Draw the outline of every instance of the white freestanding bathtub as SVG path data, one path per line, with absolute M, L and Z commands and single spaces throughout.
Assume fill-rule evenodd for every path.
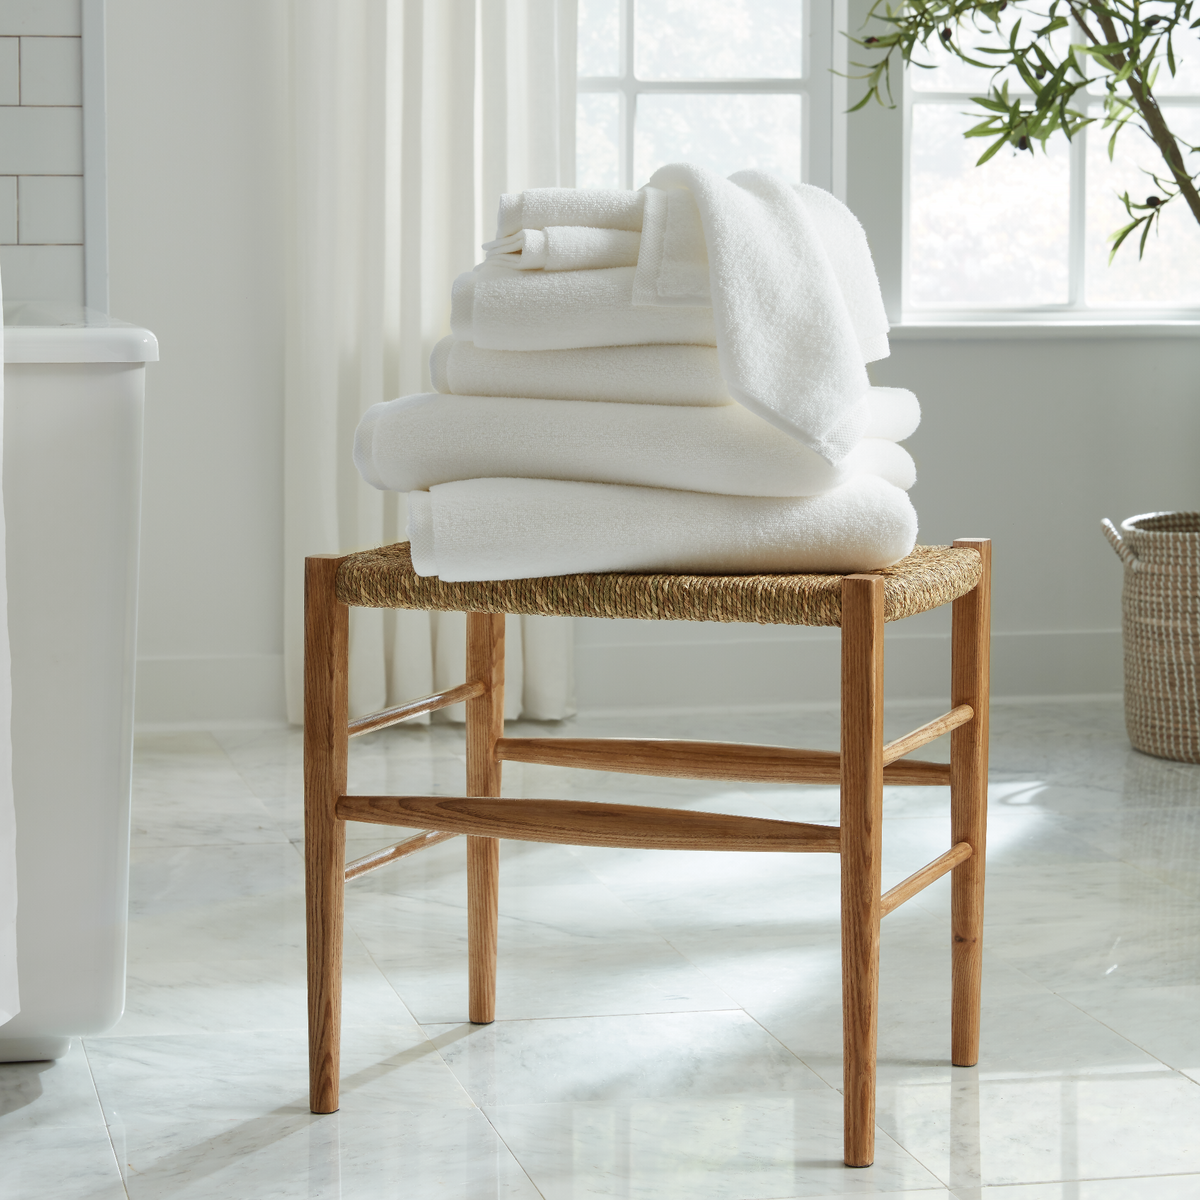
M 31 302 L 5 303 L 4 503 L 7 526 L 7 572 L 13 691 L 12 741 L 17 833 L 19 1015 L 0 1027 L 0 1061 L 54 1058 L 66 1052 L 71 1037 L 106 1031 L 119 1019 L 124 1005 L 134 668 L 145 362 L 159 358 L 153 334 L 77 307 Z

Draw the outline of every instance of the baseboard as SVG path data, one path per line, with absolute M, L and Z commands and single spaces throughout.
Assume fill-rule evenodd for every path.
M 632 641 L 625 644 L 585 644 L 577 647 L 576 675 L 579 710 L 594 715 L 636 708 L 679 712 L 712 710 L 767 711 L 837 704 L 840 674 L 840 640 L 836 631 L 810 630 L 805 637 L 710 640 L 703 643 Z M 992 652 L 992 693 L 995 700 L 1030 701 L 1119 694 L 1123 682 L 1120 630 L 994 634 Z M 891 703 L 947 698 L 951 647 L 947 633 L 907 635 L 896 632 L 886 638 L 885 693 Z
M 135 719 L 139 731 L 241 728 L 271 728 L 286 725 L 282 654 L 231 656 L 145 657 L 137 661 Z

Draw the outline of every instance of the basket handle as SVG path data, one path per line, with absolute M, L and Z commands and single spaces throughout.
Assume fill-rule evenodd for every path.
M 1142 565 L 1140 560 L 1134 551 L 1126 542 L 1111 520 L 1106 518 L 1101 521 L 1102 530 L 1114 550 L 1123 563 L 1133 571 L 1138 571 Z

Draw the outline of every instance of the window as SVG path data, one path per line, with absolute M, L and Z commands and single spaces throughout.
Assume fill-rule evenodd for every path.
M 684 160 L 727 174 L 746 167 L 759 167 L 794 182 L 807 181 L 829 186 L 831 175 L 831 88 L 832 4 L 824 0 L 579 0 L 576 183 L 582 187 L 632 187 L 642 185 L 660 164 Z
M 935 69 L 906 71 L 904 111 L 906 150 L 904 276 L 904 310 L 918 316 L 1023 311 L 1070 318 L 1101 310 L 1171 311 L 1200 304 L 1200 227 L 1179 200 L 1162 214 L 1160 235 L 1150 234 L 1141 263 L 1134 240 L 1125 242 L 1109 266 L 1110 234 L 1129 220 L 1118 198 L 1126 189 L 1137 200 L 1155 193 L 1154 183 L 1139 167 L 1164 172 L 1156 151 L 1141 132 L 1130 126 L 1119 137 L 1114 162 L 1107 158 L 1108 133 L 1097 122 L 1068 142 L 1060 135 L 1047 142 L 1047 154 L 1004 149 L 980 168 L 974 165 L 988 141 L 962 138 L 963 131 L 984 118 L 968 98 L 986 94 L 991 73 L 960 62 L 944 50 L 931 48 L 923 57 Z M 1200 51 L 1199 47 L 1171 81 L 1164 65 L 1156 90 L 1170 127 L 1187 142 L 1200 144 Z M 996 43 L 982 35 L 973 41 L 966 25 L 961 34 L 966 45 Z M 1103 116 L 1099 102 L 1089 115 Z M 1021 94 L 1010 80 L 1010 95 Z

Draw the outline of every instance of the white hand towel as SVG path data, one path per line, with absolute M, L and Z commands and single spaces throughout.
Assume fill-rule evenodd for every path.
M 738 406 L 697 407 L 421 394 L 373 405 L 362 418 L 355 439 L 354 460 L 365 481 L 382 490 L 413 491 L 459 480 L 497 476 L 622 484 L 731 495 L 789 497 L 817 495 L 835 489 L 856 474 L 874 474 L 906 490 L 916 481 L 913 460 L 902 447 L 887 441 L 864 440 L 836 466 Z
M 429 361 L 433 386 L 437 391 L 450 394 L 690 405 L 734 405 L 723 382 L 716 347 L 660 344 L 538 351 L 485 350 L 451 335 L 436 343 Z
M 872 387 L 867 395 L 868 419 L 864 436 L 898 442 L 910 437 L 919 426 L 921 417 L 920 405 L 916 396 L 909 389 L 886 387 Z
M 452 288 L 451 328 L 454 335 L 485 349 L 524 351 L 661 343 L 716 345 L 712 310 L 693 308 L 635 308 L 632 303 L 633 267 L 553 272 L 515 272 L 485 265 L 457 277 Z
M 513 269 L 558 271 L 633 266 L 637 265 L 641 233 L 579 226 L 550 226 L 544 230 L 524 229 L 506 237 L 483 244 L 488 263 Z
M 710 266 L 698 207 L 690 190 L 676 187 L 667 191 L 647 186 L 641 243 L 634 285 L 635 306 L 711 306 Z M 891 354 L 887 336 L 889 328 L 878 281 L 865 233 L 853 213 L 827 191 L 807 185 L 795 185 L 795 189 L 818 235 L 838 285 L 865 362 L 877 361 Z
M 588 483 L 509 479 L 482 479 L 450 483 L 408 495 L 408 529 L 415 572 L 451 581 L 523 578 L 610 571 L 728 574 L 799 572 L 845 573 L 879 569 L 905 558 L 915 543 L 918 520 L 906 493 L 878 478 L 862 476 L 823 496 L 798 499 L 734 497 Z
M 727 392 L 715 347 L 675 345 L 618 346 L 546 351 L 483 350 L 450 334 L 435 345 L 429 364 L 434 389 L 447 394 L 573 400 L 619 401 L 629 403 L 698 405 L 727 405 L 735 403 Z M 862 436 L 900 442 L 912 434 L 921 422 L 918 398 L 905 388 L 876 387 L 867 393 L 868 417 Z
M 704 168 L 676 164 L 659 169 L 650 180 L 650 187 L 690 189 L 699 212 L 708 256 L 714 323 L 722 370 L 732 396 L 740 403 L 835 463 L 858 442 L 867 417 L 864 397 L 869 385 L 860 345 L 846 303 L 816 225 L 794 188 L 761 171 L 741 171 L 727 180 Z M 700 312 L 704 309 L 650 307 L 638 310 L 646 314 Z
M 496 238 L 501 239 L 524 229 L 544 229 L 549 226 L 583 226 L 641 232 L 644 192 L 621 189 L 539 188 L 504 195 L 500 197 Z

